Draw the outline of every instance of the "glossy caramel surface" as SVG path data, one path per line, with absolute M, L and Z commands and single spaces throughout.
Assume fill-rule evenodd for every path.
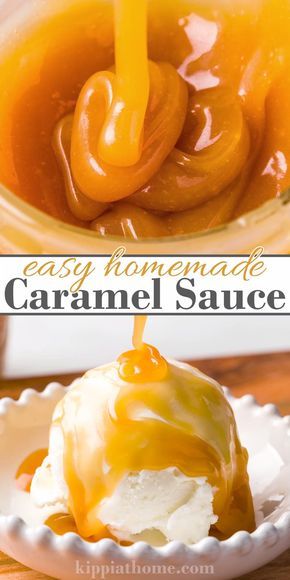
M 127 30 L 128 44 L 114 42 L 113 4 L 99 0 L 85 0 L 73 3 L 25 35 L 17 48 L 4 58 L 0 71 L 0 82 L 5 88 L 0 97 L 0 117 L 2 132 L 0 147 L 0 179 L 8 188 L 40 209 L 64 221 L 93 229 L 100 235 L 114 235 L 136 238 L 186 234 L 218 226 L 281 194 L 290 184 L 288 165 L 290 153 L 289 100 L 290 43 L 289 38 L 290 8 L 288 0 L 240 0 L 230 3 L 223 0 L 202 3 L 197 0 L 148 0 L 148 69 L 144 64 L 146 57 L 144 46 L 144 2 L 135 16 L 140 35 L 126 23 L 126 13 L 119 12 L 114 21 Z M 65 158 L 56 154 L 54 136 L 57 125 L 67 114 L 71 114 L 72 145 L 68 145 Z M 122 65 L 132 53 L 130 38 L 136 47 L 136 56 L 130 65 L 136 73 L 129 83 L 120 87 L 119 78 L 126 78 L 128 71 Z M 123 117 L 108 117 L 108 97 L 112 116 L 120 100 L 126 104 Z M 113 127 L 119 138 L 112 143 L 108 137 L 108 127 Z M 136 106 L 136 122 L 132 131 L 132 117 L 127 113 Z M 144 227 L 139 209 L 145 213 Z M 131 101 L 135 93 L 139 95 L 136 103 Z M 77 197 L 85 196 L 84 204 Z

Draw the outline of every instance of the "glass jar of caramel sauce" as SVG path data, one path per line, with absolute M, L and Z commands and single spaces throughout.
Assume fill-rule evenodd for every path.
M 260 244 L 270 253 L 287 253 L 290 249 L 290 97 L 290 4 L 288 0 L 205 0 L 139 0 L 114 0 L 2 0 L 0 8 L 0 252 L 12 253 L 110 253 L 121 240 L 132 253 L 243 253 Z

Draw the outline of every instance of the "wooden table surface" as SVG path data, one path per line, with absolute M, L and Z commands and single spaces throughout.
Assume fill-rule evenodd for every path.
M 189 361 L 204 372 L 215 378 L 222 384 L 231 388 L 233 393 L 238 396 L 251 392 L 262 405 L 269 402 L 276 404 L 283 415 L 290 414 L 290 352 L 263 355 L 234 357 L 207 360 Z M 76 375 L 68 374 L 68 375 L 44 377 L 21 380 L 0 380 L 0 395 L 18 398 L 22 390 L 29 387 L 42 390 L 47 383 L 55 380 L 67 385 L 81 372 Z M 290 580 L 290 549 L 270 564 L 250 574 L 243 576 L 243 580 Z M 8 580 L 49 580 L 47 576 L 28 569 L 19 564 L 4 554 L 0 554 L 0 576 Z

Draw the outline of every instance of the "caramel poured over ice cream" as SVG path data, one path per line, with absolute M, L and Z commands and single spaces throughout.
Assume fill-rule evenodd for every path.
M 79 533 L 86 538 L 108 537 L 109 533 L 99 518 L 99 512 L 102 502 L 112 495 L 126 474 L 147 470 L 160 471 L 174 466 L 188 477 L 205 477 L 214 490 L 213 510 L 218 519 L 211 532 L 221 538 L 227 537 L 240 529 L 252 531 L 255 526 L 253 507 L 247 472 L 247 451 L 241 446 L 232 409 L 218 384 L 188 365 L 166 362 L 156 350 L 144 345 L 137 328 L 135 339 L 136 349 L 120 357 L 117 362 L 87 372 L 82 379 L 76 382 L 56 408 L 51 429 L 60 429 L 63 440 L 63 471 L 69 494 L 68 505 Z M 144 321 L 140 320 L 140 331 Z

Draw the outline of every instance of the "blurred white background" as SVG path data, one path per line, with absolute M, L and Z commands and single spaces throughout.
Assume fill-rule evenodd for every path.
M 18 377 L 51 374 L 84 370 L 112 360 L 124 350 L 130 349 L 133 324 L 133 317 L 121 316 L 91 316 L 87 317 L 67 316 L 10 317 L 10 323 L 5 375 L 9 377 Z M 240 354 L 257 353 L 284 350 L 290 350 L 290 318 L 286 316 L 260 316 L 172 316 L 150 317 L 145 334 L 146 341 L 157 346 L 164 355 L 181 359 L 202 358 Z

